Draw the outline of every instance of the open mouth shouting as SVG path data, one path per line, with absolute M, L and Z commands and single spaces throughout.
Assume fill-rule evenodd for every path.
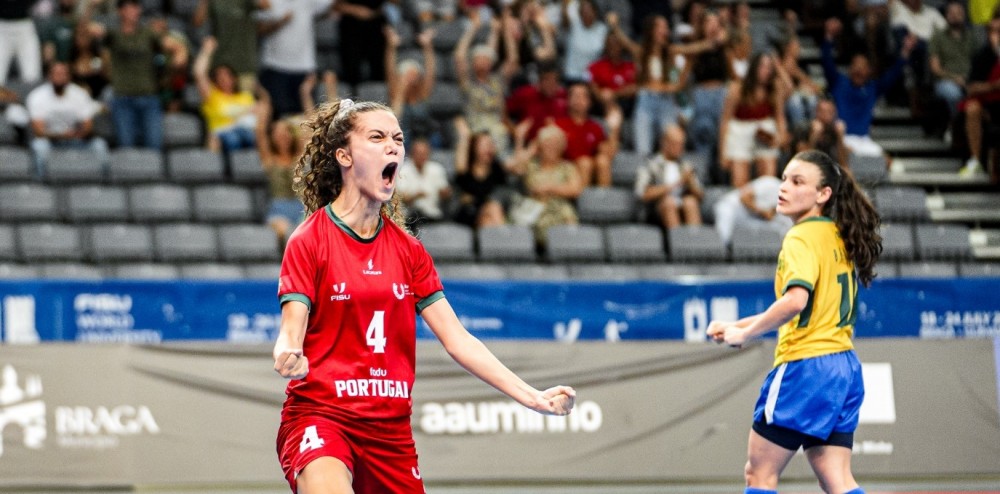
M 387 189 L 392 189 L 394 185 L 398 166 L 398 162 L 390 162 L 383 168 L 382 173 L 383 186 Z

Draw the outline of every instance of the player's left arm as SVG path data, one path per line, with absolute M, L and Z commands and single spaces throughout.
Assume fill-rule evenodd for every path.
M 452 358 L 470 373 L 527 407 L 540 413 L 551 415 L 566 415 L 571 411 L 575 400 L 575 390 L 567 386 L 557 386 L 541 391 L 529 385 L 508 368 L 477 338 L 467 331 L 446 299 L 441 298 L 423 309 L 421 316 Z
M 733 346 L 740 346 L 753 338 L 775 330 L 792 319 L 804 310 L 808 302 L 810 293 L 805 287 L 796 285 L 791 287 L 764 312 L 752 317 L 752 322 L 743 328 L 735 324 L 726 328 L 723 336 L 726 343 Z

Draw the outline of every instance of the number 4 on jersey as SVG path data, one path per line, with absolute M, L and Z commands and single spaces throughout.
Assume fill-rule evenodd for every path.
M 314 450 L 321 447 L 326 443 L 323 439 L 319 437 L 316 426 L 308 426 L 304 432 L 302 440 L 300 443 L 300 453 L 304 452 L 307 450 Z
M 385 348 L 387 340 L 385 336 L 384 325 L 384 311 L 375 311 L 366 333 L 366 344 L 373 348 L 373 353 L 385 353 Z

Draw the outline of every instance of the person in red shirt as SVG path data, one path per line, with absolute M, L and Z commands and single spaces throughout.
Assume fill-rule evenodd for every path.
M 620 107 L 624 115 L 631 115 L 637 90 L 636 77 L 637 73 L 635 63 L 626 57 L 629 40 L 626 39 L 617 22 L 617 16 L 613 13 L 608 14 L 610 30 L 605 40 L 604 55 L 588 67 L 591 89 L 604 109 L 606 114 L 616 107 Z
M 589 89 L 585 83 L 575 83 L 568 89 L 568 116 L 555 119 L 555 124 L 565 132 L 567 144 L 564 157 L 576 165 L 584 185 L 594 184 L 605 187 L 610 186 L 612 181 L 611 166 L 613 157 L 617 149 L 619 130 L 622 119 L 619 110 L 614 110 L 608 119 L 610 135 L 606 136 L 603 127 L 595 120 L 589 116 L 591 105 L 591 97 Z
M 568 114 L 567 90 L 560 84 L 560 69 L 555 63 L 547 62 L 540 65 L 538 71 L 538 83 L 525 85 L 518 88 L 508 97 L 506 105 L 508 114 L 515 126 L 530 119 L 532 124 L 526 137 L 528 141 L 533 141 L 539 129 Z
M 305 124 L 313 133 L 294 173 L 308 217 L 290 236 L 282 263 L 278 292 L 282 311 L 280 329 L 273 351 L 274 370 L 289 381 L 277 439 L 277 452 L 288 483 L 297 494 L 358 493 L 424 494 L 410 422 L 415 367 L 416 317 L 419 313 L 450 355 L 468 371 L 525 406 L 542 414 L 567 415 L 574 405 L 575 390 L 559 385 L 542 392 L 522 381 L 464 328 L 445 297 L 432 260 L 420 242 L 405 230 L 403 210 L 395 193 L 396 173 L 404 158 L 403 135 L 397 118 L 386 105 L 340 99 L 322 106 Z

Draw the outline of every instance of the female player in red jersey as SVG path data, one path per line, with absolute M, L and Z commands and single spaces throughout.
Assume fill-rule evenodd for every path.
M 402 209 L 394 195 L 396 173 L 404 158 L 403 137 L 398 120 L 388 107 L 379 103 L 341 100 L 322 106 L 306 124 L 313 134 L 296 168 L 295 183 L 308 217 L 289 238 L 282 264 L 278 292 L 282 310 L 280 333 L 273 348 L 274 370 L 289 380 L 277 441 L 278 456 L 292 491 L 301 494 L 383 493 L 424 494 L 410 422 L 415 364 L 416 314 L 420 314 L 451 356 L 468 371 L 525 406 L 542 414 L 565 415 L 574 407 L 575 390 L 560 385 L 541 392 L 520 379 L 464 328 L 446 299 L 430 256 L 419 242 L 404 229 Z

